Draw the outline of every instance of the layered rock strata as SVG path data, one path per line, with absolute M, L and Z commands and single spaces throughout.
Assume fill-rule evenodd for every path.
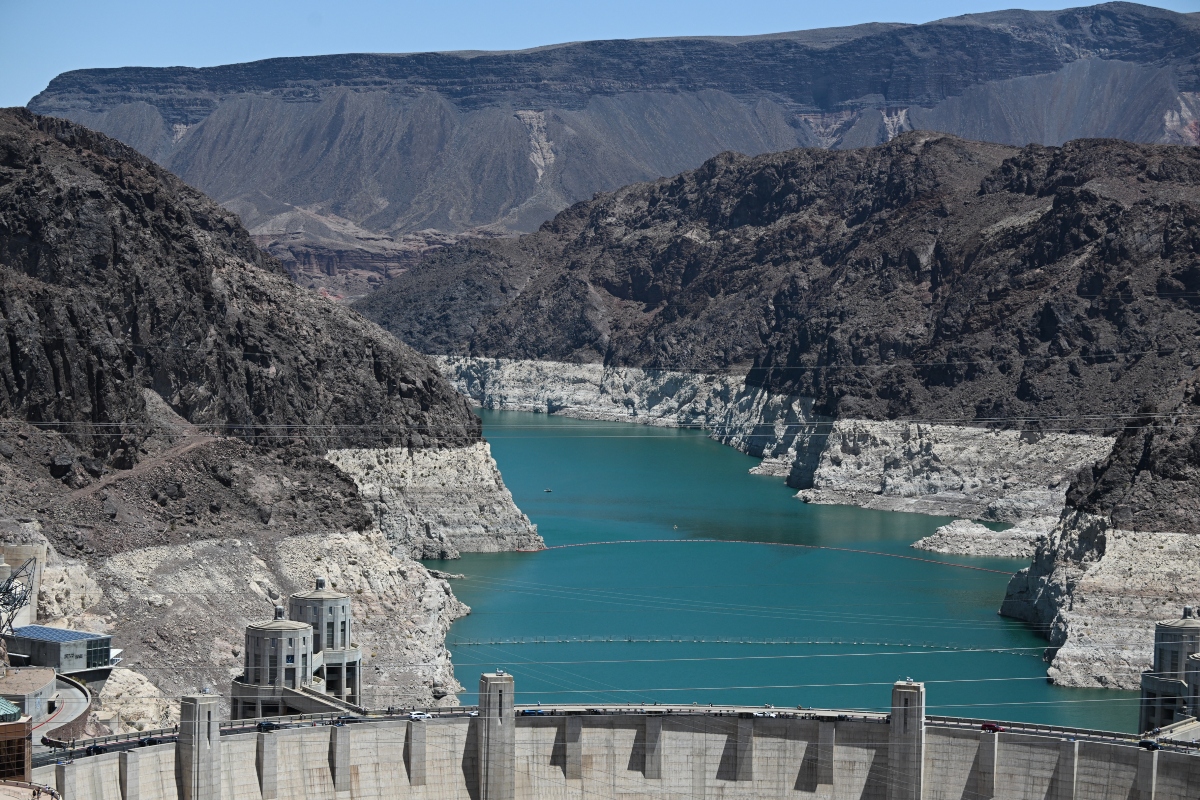
M 810 502 L 843 502 L 870 508 L 963 516 L 998 521 L 1031 521 L 1046 533 L 1062 509 L 1071 477 L 1076 471 L 1105 458 L 1112 449 L 1113 438 L 1080 434 L 1026 432 L 946 425 L 930 425 L 898 421 L 838 420 L 834 422 L 814 476 L 812 490 L 801 495 Z
M 934 533 L 915 542 L 912 547 L 918 549 L 949 554 L 1029 560 L 1035 555 L 1038 546 L 1047 536 L 1046 531 L 1053 527 L 1054 520 L 1042 518 L 999 531 L 970 520 L 956 520 L 937 529 Z
M 543 549 L 544 544 L 530 520 L 516 506 L 501 477 L 487 443 L 481 442 L 467 448 L 439 449 L 345 449 L 328 451 L 324 457 L 353 479 L 374 514 L 395 555 L 415 559 L 456 559 L 461 552 L 490 552 Z
M 877 144 L 914 128 L 1018 145 L 1094 137 L 1195 144 L 1200 138 L 1200 25 L 1193 16 L 1128 3 L 1053 11 L 1015 11 L 961 16 L 920 25 L 876 24 L 755 36 L 580 42 L 502 53 L 352 54 L 280 59 L 196 69 L 182 67 L 81 70 L 57 76 L 29 107 L 94 127 L 138 148 L 231 208 L 309 283 L 350 295 L 371 288 L 412 262 L 405 235 L 426 229 L 530 231 L 570 204 L 629 183 L 677 173 L 726 150 L 754 154 L 804 147 L 854 148 Z
M 1071 686 L 1095 686 L 1135 690 L 1140 687 L 1140 673 L 1151 665 L 1154 623 L 1176 617 L 1182 605 L 1194 605 L 1200 596 L 1200 537 L 1186 533 L 1155 531 L 1131 531 L 1113 527 L 1109 518 L 1072 510 L 1039 546 L 1032 565 L 1016 574 L 1010 583 L 1000 613 L 1029 622 L 1045 634 L 1053 647 L 1049 674 L 1056 683 Z
M 1200 430 L 1196 426 L 1200 389 L 1193 375 L 1170 389 L 1157 403 L 1147 403 L 1129 418 L 1109 457 L 1077 475 L 1067 496 L 1069 508 L 1049 538 L 1039 546 L 1034 562 L 1011 580 L 1001 613 L 1028 621 L 1043 630 L 1056 648 L 1050 672 L 1057 681 L 1070 685 L 1138 688 L 1140 671 L 1150 667 L 1154 622 L 1176 618 L 1181 606 L 1198 604 L 1200 596 Z

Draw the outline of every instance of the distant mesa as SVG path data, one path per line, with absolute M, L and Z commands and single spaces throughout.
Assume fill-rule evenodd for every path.
M 752 155 L 800 147 L 849 148 L 880 144 L 909 129 L 927 129 L 1007 144 L 1059 144 L 1079 137 L 1116 137 L 1138 142 L 1196 143 L 1200 138 L 1200 19 L 1125 2 L 1061 11 L 1009 11 L 959 17 L 916 26 L 879 24 L 755 36 L 582 42 L 503 53 L 354 54 L 270 60 L 208 68 L 133 68 L 82 70 L 62 74 L 28 104 L 31 110 L 80 122 L 130 144 L 236 212 L 255 237 L 303 284 L 342 298 L 361 297 L 414 264 L 447 235 L 491 235 L 531 231 L 571 204 L 626 184 L 678 173 L 726 150 Z

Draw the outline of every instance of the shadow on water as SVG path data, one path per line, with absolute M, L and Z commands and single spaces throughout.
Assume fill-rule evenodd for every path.
M 519 702 L 741 703 L 879 709 L 888 703 L 890 682 L 910 676 L 928 682 L 930 713 L 1134 730 L 1137 704 L 1135 693 L 1066 689 L 1047 684 L 1042 654 L 1047 643 L 1024 626 L 996 615 L 1010 573 L 1025 564 L 1011 560 L 937 556 L 908 547 L 949 518 L 802 504 L 780 479 L 747 473 L 758 462 L 695 431 L 582 421 L 536 414 L 481 412 L 497 463 L 518 505 L 533 519 L 549 546 L 635 540 L 631 543 L 554 549 L 539 553 L 467 554 L 451 568 L 468 576 L 453 587 L 473 613 L 453 625 L 448 641 L 469 704 L 480 671 L 502 666 L 517 675 Z M 770 546 L 774 543 L 843 548 L 874 553 Z M 939 561 L 998 571 L 964 570 Z

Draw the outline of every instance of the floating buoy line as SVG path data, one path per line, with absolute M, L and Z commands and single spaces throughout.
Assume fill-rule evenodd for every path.
M 506 638 L 480 639 L 455 637 L 447 642 L 447 647 L 537 645 L 553 644 L 646 643 L 713 644 L 788 646 L 865 646 L 914 649 L 949 652 L 982 652 L 1015 655 L 1042 658 L 1045 647 L 1015 648 L 988 648 L 930 643 L 871 641 L 867 640 L 778 638 L 760 639 L 741 637 L 628 636 L 609 635 L 605 636 L 541 636 Z
M 647 539 L 619 540 L 573 543 L 547 546 L 538 550 L 529 550 L 520 552 L 539 552 L 562 549 L 611 545 L 662 543 L 678 544 L 685 543 L 752 544 L 756 545 L 785 547 L 843 552 L 886 557 L 983 572 L 1011 576 L 1013 571 L 993 569 L 907 555 L 840 547 L 781 542 L 703 538 L 689 538 L 687 539 Z

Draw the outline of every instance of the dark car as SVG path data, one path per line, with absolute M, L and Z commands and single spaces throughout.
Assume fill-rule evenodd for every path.
M 268 721 L 262 721 L 256 724 L 257 731 L 262 732 L 271 732 L 276 730 L 280 727 L 277 723 Z
M 85 747 L 84 754 L 88 756 L 103 754 L 107 752 L 107 748 L 101 745 L 93 744 Z
M 1006 731 L 1005 727 L 993 722 L 986 722 L 981 725 L 981 730 L 984 732 L 997 733 Z
M 1160 744 L 1156 740 L 1150 739 L 1144 739 L 1138 742 L 1138 746 L 1146 750 L 1153 751 L 1161 750 L 1162 748 Z
M 142 737 L 144 738 L 139 738 L 137 743 L 139 747 L 143 747 L 156 745 L 161 743 L 161 740 L 153 737 Z
M 545 715 L 548 713 L 542 709 L 524 709 L 519 713 L 524 716 L 538 716 Z

